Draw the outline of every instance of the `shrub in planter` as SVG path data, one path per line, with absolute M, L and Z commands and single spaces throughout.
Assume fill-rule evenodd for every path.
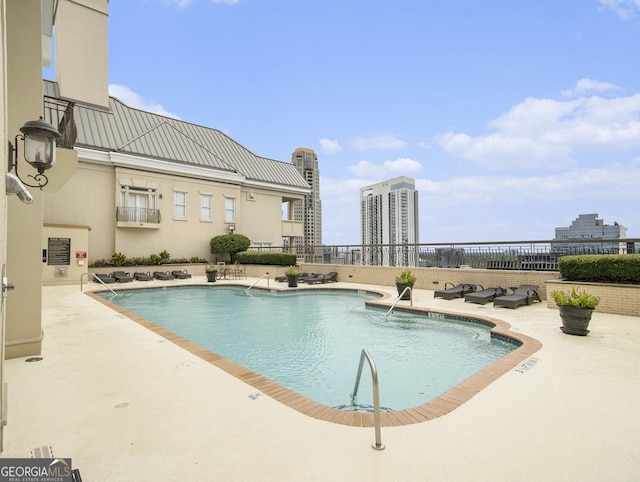
M 412 290 L 416 280 L 416 279 L 411 270 L 403 270 L 400 275 L 396 276 L 395 281 L 398 293 L 402 300 L 411 300 L 411 291 L 405 291 L 407 287 L 411 287 Z
M 584 291 L 579 291 L 574 287 L 570 292 L 558 291 L 553 291 L 551 294 L 558 307 L 563 325 L 561 329 L 564 333 L 574 335 L 585 336 L 589 333 L 588 326 L 590 322 L 593 311 L 599 303 L 599 298 Z
M 287 277 L 288 285 L 290 287 L 297 287 L 298 283 L 298 279 L 300 275 L 300 273 L 296 266 L 291 265 L 285 272 L 285 276 Z

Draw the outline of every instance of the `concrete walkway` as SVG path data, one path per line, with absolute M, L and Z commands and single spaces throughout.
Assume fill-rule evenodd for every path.
M 562 334 L 558 313 L 541 303 L 512 310 L 433 298 L 433 291 L 416 290 L 414 304 L 438 310 L 489 316 L 509 322 L 513 330 L 538 339 L 543 348 L 450 414 L 421 424 L 382 428 L 383 452 L 370 448 L 375 436 L 372 428 L 355 428 L 312 419 L 285 406 L 80 292 L 79 286 L 43 287 L 43 325 L 45 337 L 42 361 L 28 362 L 24 358 L 5 361 L 5 379 L 8 383 L 8 421 L 3 457 L 30 457 L 32 450 L 49 445 L 56 457 L 70 457 L 85 481 L 425 481 L 640 481 L 640 383 L 640 318 L 595 313 L 587 338 Z M 373 286 L 339 283 L 333 286 L 369 288 Z M 188 282 L 205 282 L 203 275 Z

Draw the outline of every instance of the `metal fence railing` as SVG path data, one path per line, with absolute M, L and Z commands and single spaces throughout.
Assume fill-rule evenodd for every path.
M 159 224 L 161 220 L 160 210 L 156 209 L 137 208 L 125 207 L 118 207 L 116 211 L 116 218 L 118 222 L 129 222 L 150 223 Z
M 435 243 L 404 245 L 340 245 L 302 246 L 249 248 L 254 251 L 281 251 L 295 254 L 299 262 L 332 264 L 409 267 L 473 268 L 492 269 L 509 269 L 543 271 L 558 271 L 558 257 L 573 254 L 623 254 L 640 252 L 640 239 L 578 239 L 460 243 Z

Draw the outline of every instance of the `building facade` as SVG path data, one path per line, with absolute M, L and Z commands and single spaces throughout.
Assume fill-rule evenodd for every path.
M 363 264 L 372 265 L 418 266 L 417 247 L 419 240 L 418 193 L 415 187 L 415 180 L 408 177 L 399 177 L 390 180 L 364 187 L 360 189 L 361 224 L 361 242 L 363 246 L 362 260 Z M 380 245 L 391 245 L 383 248 L 372 247 Z
M 209 243 L 212 236 L 233 233 L 246 235 L 255 247 L 280 246 L 283 238 L 294 238 L 303 234 L 303 222 L 282 218 L 283 206 L 302 200 L 309 189 L 307 183 L 290 163 L 259 157 L 220 131 L 128 107 L 117 99 L 108 98 L 108 109 L 98 108 L 75 98 L 74 115 L 77 134 L 75 149 L 78 154 L 77 172 L 59 192 L 48 195 L 44 214 L 46 227 L 57 230 L 51 237 L 59 238 L 60 226 L 70 226 L 70 233 L 77 233 L 77 226 L 88 227 L 88 263 L 109 258 L 116 252 L 131 258 L 143 258 L 167 250 L 173 259 L 210 258 Z M 45 82 L 48 99 L 58 99 L 57 83 Z M 48 265 L 45 270 L 46 281 L 62 281 Z M 76 278 L 81 267 L 72 262 L 70 278 Z
M 246 235 L 255 246 L 280 246 L 283 239 L 303 236 L 303 223 L 282 217 L 283 206 L 302 200 L 309 191 L 308 183 L 290 163 L 258 156 L 220 131 L 134 109 L 108 95 L 108 1 L 32 0 L 25 2 L 3 1 L 2 65 L 4 70 L 2 132 L 5 143 L 19 141 L 20 125 L 41 117 L 59 131 L 56 166 L 46 172 L 49 182 L 44 189 L 30 188 L 33 203 L 26 205 L 15 196 L 3 197 L 6 208 L 6 239 L 2 239 L 7 278 L 15 287 L 1 307 L 7 316 L 3 342 L 6 357 L 38 355 L 42 350 L 41 289 L 42 284 L 77 284 L 92 262 L 111 258 L 115 252 L 131 258 L 144 258 L 167 250 L 173 259 L 210 258 L 209 242 L 212 237 L 233 232 Z M 42 81 L 42 67 L 50 61 L 55 47 L 55 81 Z M 25 180 L 34 173 L 29 165 L 20 163 L 20 172 Z M 54 23 L 56 34 L 52 45 Z
M 626 239 L 627 229 L 615 221 L 613 225 L 606 224 L 599 214 L 581 214 L 573 221 L 569 227 L 559 227 L 555 228 L 555 237 L 552 246 L 552 251 L 556 253 L 565 254 L 583 254 L 606 253 L 617 254 L 626 252 L 627 248 L 626 242 L 609 242 L 595 241 L 598 239 L 618 239 L 622 240 Z M 568 239 L 576 240 L 579 239 L 584 239 L 585 243 L 563 243 L 560 241 Z
M 322 207 L 320 195 L 320 174 L 317 156 L 312 149 L 298 148 L 292 154 L 292 163 L 296 169 L 308 183 L 310 190 L 303 201 L 295 202 L 293 206 L 294 210 L 293 220 L 304 222 L 304 237 L 296 238 L 294 243 L 297 248 L 303 248 L 298 250 L 303 255 L 305 262 L 322 262 L 322 252 L 318 250 L 322 243 Z M 306 251 L 303 247 L 316 247 L 315 252 Z

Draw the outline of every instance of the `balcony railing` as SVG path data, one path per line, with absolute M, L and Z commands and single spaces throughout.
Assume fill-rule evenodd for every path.
M 74 117 L 74 109 L 75 103 L 73 102 L 46 96 L 44 98 L 44 120 L 57 128 L 61 135 L 57 142 L 57 146 L 70 149 L 74 147 L 77 137 L 77 129 Z
M 295 254 L 299 261 L 310 263 L 406 267 L 474 268 L 543 271 L 558 271 L 558 257 L 571 254 L 622 254 L 640 252 L 640 239 L 572 239 L 537 241 L 525 241 L 427 244 L 403 245 L 348 245 L 302 246 L 259 248 L 249 248 L 255 250 L 283 251 Z
M 142 223 L 146 223 L 159 224 L 161 220 L 160 210 L 156 209 L 135 208 L 127 207 L 118 207 L 116 213 L 116 220 L 119 222 Z

